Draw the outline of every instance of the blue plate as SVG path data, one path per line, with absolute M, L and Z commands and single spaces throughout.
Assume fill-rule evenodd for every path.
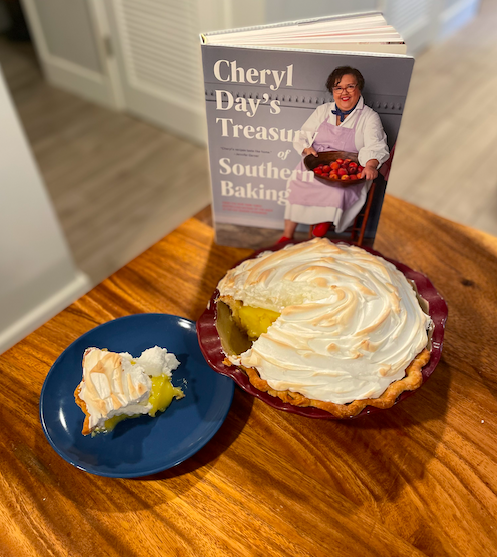
M 164 314 L 138 314 L 120 318 L 98 326 L 84 334 L 69 346 L 58 358 L 47 375 L 40 395 L 40 417 L 44 433 L 55 451 L 69 463 L 84 471 L 101 476 L 126 478 L 150 475 L 175 466 L 193 455 L 213 437 L 225 420 L 233 399 L 234 385 L 232 380 L 216 373 L 207 365 L 199 348 L 194 322 L 180 317 Z M 118 352 L 128 352 L 137 357 L 142 351 L 156 345 L 166 348 L 178 358 L 180 365 L 173 375 L 173 384 L 182 388 L 185 394 L 183 399 L 173 401 L 166 411 L 151 419 L 148 415 L 120 422 L 112 432 L 95 436 L 83 436 L 81 431 L 85 415 L 75 403 L 73 393 L 82 378 L 82 359 L 85 349 L 92 346 Z

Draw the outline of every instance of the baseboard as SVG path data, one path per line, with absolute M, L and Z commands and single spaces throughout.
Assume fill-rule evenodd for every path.
M 69 284 L 12 324 L 6 329 L 0 332 L 0 354 L 4 352 L 21 340 L 91 289 L 92 285 L 88 276 L 80 271 L 78 271 L 74 279 Z
M 43 59 L 43 66 L 47 80 L 53 85 L 107 108 L 113 109 L 117 108 L 115 99 L 110 81 L 106 76 L 79 66 L 56 56 L 51 55 Z
M 440 17 L 440 23 L 437 41 L 443 40 L 459 29 L 471 20 L 476 14 L 480 4 L 480 0 L 460 0 L 444 11 Z

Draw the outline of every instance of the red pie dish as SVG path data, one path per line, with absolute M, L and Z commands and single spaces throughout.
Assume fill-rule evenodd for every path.
M 218 324 L 223 322 L 226 306 L 219 302 L 219 291 L 215 289 L 206 309 L 197 322 L 197 335 L 201 351 L 209 366 L 218 373 L 231 378 L 243 390 L 274 408 L 307 417 L 322 419 L 349 419 L 374 413 L 388 409 L 369 405 L 353 416 L 336 416 L 322 408 L 311 406 L 299 406 L 285 402 L 279 398 L 255 387 L 250 381 L 246 371 L 235 365 L 226 365 L 226 353 L 222 346 L 227 344 L 226 332 L 221 333 L 222 341 L 218 329 Z M 421 387 L 428 380 L 441 358 L 445 325 L 448 314 L 448 309 L 445 301 L 428 278 L 422 274 L 397 261 L 385 257 L 375 250 L 368 248 L 361 248 L 373 255 L 381 257 L 392 264 L 414 285 L 424 311 L 431 317 L 432 323 L 428 348 L 430 352 L 428 361 L 421 369 Z M 403 390 L 392 403 L 397 404 L 416 392 L 417 388 L 413 390 Z M 277 252 L 285 246 L 277 245 L 254 253 L 249 259 L 253 259 L 263 252 Z

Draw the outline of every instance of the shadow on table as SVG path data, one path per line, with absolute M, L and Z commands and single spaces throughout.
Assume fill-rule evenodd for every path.
M 213 438 L 201 449 L 191 457 L 185 461 L 174 467 L 159 473 L 144 477 L 134 479 L 134 481 L 149 481 L 166 480 L 179 477 L 197 471 L 201 468 L 206 468 L 195 476 L 197 480 L 214 466 L 214 461 L 222 455 L 236 439 L 243 429 L 250 415 L 254 401 L 253 397 L 244 396 L 241 390 L 236 386 L 232 405 L 227 417 L 223 424 Z M 191 483 L 188 488 L 193 487 Z M 181 492 L 176 492 L 177 496 Z
M 359 506 L 371 503 L 372 498 L 376 504 L 387 501 L 396 501 L 407 486 L 415 490 L 420 481 L 429 473 L 429 465 L 432 460 L 437 458 L 437 452 L 446 428 L 446 415 L 448 411 L 448 398 L 451 379 L 450 367 L 443 357 L 433 374 L 423 387 L 391 409 L 348 421 L 332 421 L 321 439 L 326 435 L 344 474 L 332 462 L 328 471 L 330 478 L 330 488 L 344 495 Z M 344 482 L 344 476 L 349 479 Z
M 193 487 L 215 466 L 215 462 L 230 446 L 242 431 L 251 413 L 253 402 L 253 397 L 244 397 L 242 392 L 236 387 L 232 405 L 225 421 L 213 438 L 201 449 L 189 459 L 170 469 L 153 475 L 129 479 L 118 479 L 97 476 L 82 472 L 74 474 L 74 467 L 67 463 L 60 465 L 57 476 L 52 478 L 51 486 L 63 496 L 72 501 L 79 507 L 107 513 L 120 512 L 127 512 L 131 510 L 143 510 L 157 506 L 181 496 Z M 166 489 L 154 488 L 154 483 L 167 479 Z M 93 497 L 87 497 L 87 490 L 93 491 Z M 101 495 L 96 495 L 95 484 L 99 486 L 98 493 Z M 184 475 L 189 475 L 188 480 L 182 479 Z

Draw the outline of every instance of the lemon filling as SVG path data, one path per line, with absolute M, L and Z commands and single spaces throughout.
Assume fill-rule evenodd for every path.
M 266 333 L 270 325 L 279 317 L 280 313 L 267 309 L 242 305 L 238 305 L 232 308 L 232 314 L 235 321 L 242 330 L 246 332 L 251 341 L 255 341 L 262 334 Z
M 174 398 L 179 399 L 185 397 L 181 388 L 173 386 L 170 379 L 167 375 L 151 377 L 152 385 L 148 402 L 152 407 L 147 414 L 154 418 L 157 412 L 164 412 L 171 403 Z M 100 431 L 105 432 L 109 432 L 113 430 L 118 423 L 127 419 L 139 417 L 145 414 L 135 414 L 131 415 L 121 414 L 105 420 L 104 426 Z M 136 364 L 133 360 L 131 364 Z
M 123 421 L 127 419 L 132 418 L 138 417 L 142 414 L 135 414 L 130 416 L 126 415 L 122 414 L 124 415 L 117 415 L 113 417 L 106 420 L 104 424 L 104 427 L 101 431 L 105 432 L 109 432 L 113 430 L 119 422 Z M 100 431 L 101 430 L 95 430 L 95 431 L 96 432 L 92 433 L 92 436 L 96 433 Z
M 152 377 L 152 386 L 149 401 L 152 405 L 152 407 L 148 413 L 150 416 L 154 417 L 158 411 L 163 412 L 171 403 L 174 398 L 178 399 L 183 398 L 184 394 L 180 387 L 174 387 L 168 377 L 164 375 L 157 377 Z

